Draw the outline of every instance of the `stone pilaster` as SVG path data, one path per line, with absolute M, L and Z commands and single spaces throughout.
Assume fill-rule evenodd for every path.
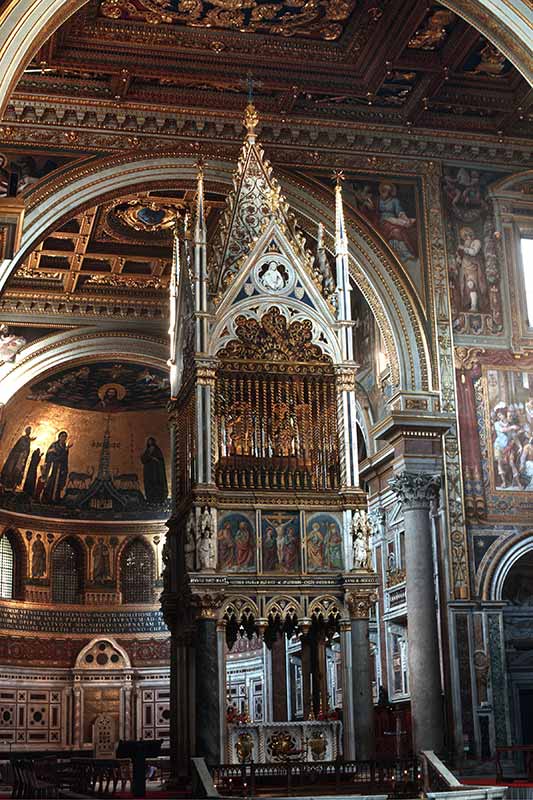
M 409 682 L 413 727 L 413 743 L 415 751 L 426 750 L 442 751 L 444 740 L 443 705 L 439 648 L 437 612 L 435 598 L 434 572 L 430 510 L 431 503 L 437 499 L 440 486 L 440 476 L 428 473 L 403 472 L 394 476 L 389 482 L 403 509 L 405 532 L 406 600 L 407 604 Z

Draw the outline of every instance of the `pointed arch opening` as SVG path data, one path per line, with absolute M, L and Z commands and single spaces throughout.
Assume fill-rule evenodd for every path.
M 51 564 L 51 593 L 53 602 L 63 604 L 78 604 L 83 602 L 84 578 L 84 555 L 81 544 L 75 537 L 65 537 L 59 541 L 52 551 Z
M 149 543 L 140 538 L 136 538 L 126 544 L 121 553 L 119 562 L 121 595 L 123 604 L 139 604 L 152 603 L 154 599 L 155 571 L 155 561 L 153 549 Z

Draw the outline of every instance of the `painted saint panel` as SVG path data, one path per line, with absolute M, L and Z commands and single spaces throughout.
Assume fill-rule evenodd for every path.
M 423 209 L 421 199 L 421 183 L 416 177 L 392 175 L 383 176 L 346 172 L 343 187 L 345 209 L 348 215 L 354 211 L 365 219 L 399 259 L 423 303 L 425 302 L 424 268 Z M 322 174 L 316 177 L 331 190 L 331 178 Z M 398 87 L 391 86 L 390 91 L 394 93 Z
M 19 392 L 6 406 L 3 419 L 4 430 L 0 444 L 0 506 L 25 513 L 67 518 L 130 519 L 164 519 L 168 513 L 168 489 L 169 447 L 165 406 L 168 395 L 168 378 L 164 373 L 134 364 L 92 363 L 59 372 Z
M 301 550 L 300 517 L 298 512 L 290 511 L 265 511 L 261 511 L 262 537 L 262 568 L 265 573 L 273 572 L 280 573 L 294 573 L 301 571 Z
M 346 202 L 354 206 L 361 215 L 365 217 L 395 253 L 404 265 L 419 294 L 423 299 L 423 279 L 421 265 L 422 239 L 421 211 L 418 201 L 417 182 L 413 179 L 394 178 L 380 179 L 373 176 L 349 176 L 345 183 L 345 192 Z
M 447 215 L 448 264 L 454 329 L 457 334 L 474 335 L 492 335 L 502 333 L 503 325 L 501 298 L 501 278 L 500 269 L 501 257 L 498 253 L 494 224 L 488 200 L 488 186 L 500 178 L 503 174 L 462 167 L 448 166 L 444 172 L 444 195 Z
M 256 555 L 256 539 L 254 518 L 252 514 L 246 514 L 242 512 L 229 512 L 219 517 L 217 536 L 217 567 L 220 572 L 246 572 L 255 571 L 257 562 Z
M 487 369 L 485 375 L 487 404 L 486 409 L 485 431 L 490 431 L 488 438 L 490 480 L 492 489 L 499 492 L 533 492 L 533 370 L 521 371 L 507 369 Z
M 327 513 L 318 513 L 307 517 L 306 532 L 306 550 L 307 572 L 343 571 L 343 558 L 342 533 L 339 519 L 334 515 Z

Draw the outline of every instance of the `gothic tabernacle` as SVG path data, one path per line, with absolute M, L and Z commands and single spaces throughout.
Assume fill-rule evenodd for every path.
M 533 734 L 533 96 L 531 11 L 527 2 L 376 0 L 14 0 L 0 5 L 0 660 L 0 797 L 119 795 L 123 797 L 347 796 L 508 798 L 531 791 Z

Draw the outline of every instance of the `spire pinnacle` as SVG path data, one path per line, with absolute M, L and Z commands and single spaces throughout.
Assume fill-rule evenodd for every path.
M 204 169 L 205 163 L 200 159 L 197 163 L 197 186 L 196 215 L 195 238 L 196 243 L 204 243 L 206 236 L 205 207 L 204 209 Z
M 348 250 L 345 227 L 342 190 L 342 183 L 344 180 L 344 174 L 342 170 L 338 170 L 333 173 L 333 178 L 335 181 L 335 203 L 336 217 L 335 240 L 335 247 L 336 255 L 347 256 Z

